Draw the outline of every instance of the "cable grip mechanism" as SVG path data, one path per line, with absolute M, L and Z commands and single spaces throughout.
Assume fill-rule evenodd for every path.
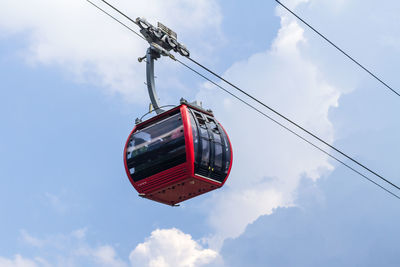
M 152 106 L 157 114 L 162 114 L 165 110 L 161 109 L 155 86 L 154 73 L 154 60 L 156 60 L 162 56 L 166 56 L 174 60 L 176 60 L 175 56 L 170 53 L 172 50 L 179 53 L 183 56 L 188 57 L 191 55 L 185 46 L 177 41 L 177 34 L 173 31 L 164 25 L 159 22 L 157 27 L 155 27 L 149 23 L 146 19 L 142 18 L 136 18 L 136 24 L 141 28 L 140 31 L 141 33 L 149 43 L 150 47 L 147 49 L 146 56 L 137 58 L 139 62 L 146 60 L 146 75 L 148 91 Z

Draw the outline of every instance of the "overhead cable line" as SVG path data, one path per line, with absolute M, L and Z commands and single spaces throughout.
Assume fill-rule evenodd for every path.
M 310 145 L 343 165 L 354 172 L 380 188 L 397 198 L 400 199 L 400 196 L 394 193 L 376 182 L 359 171 L 347 164 L 343 161 L 328 152 L 317 145 L 308 140 L 304 137 L 294 131 L 283 124 L 262 111 L 253 105 L 244 100 L 238 96 L 229 91 L 225 88 L 213 81 L 209 78 L 192 68 L 178 59 L 175 60 L 193 72 L 214 85 L 225 92 L 241 102 L 257 112 L 268 119 L 277 124 L 289 132 L 293 134 Z
M 113 16 L 97 5 L 91 1 L 89 0 L 85 0 L 95 7 L 104 13 L 115 21 L 119 23 L 130 31 L 132 32 L 144 40 L 146 40 L 143 36 L 125 24 Z M 132 20 L 130 18 L 130 20 L 136 24 L 137 23 Z M 107 2 L 103 1 L 104 2 L 108 4 L 109 5 Z M 121 11 L 120 13 L 122 14 Z M 126 15 L 125 17 L 127 17 Z
M 237 96 L 218 84 L 189 66 L 178 59 L 175 58 L 175 60 L 187 68 L 224 91 L 230 95 L 256 111 L 298 137 L 330 157 L 342 164 L 348 168 L 382 189 L 387 192 L 399 199 L 400 199 L 400 196 L 394 193 L 388 189 L 384 187 L 362 173 L 331 154 L 313 143 L 276 120 L 271 117 L 246 101 Z M 238 87 L 226 80 L 219 75 L 204 66 L 193 59 L 189 58 L 192 62 L 204 69 L 223 81 L 241 92 L 258 103 L 267 108 L 274 113 L 289 122 L 334 150 L 352 161 L 358 165 L 362 167 L 390 185 L 396 188 L 396 189 L 400 189 L 399 187 L 370 169 L 360 163 L 344 153 L 334 147 L 322 139 L 307 130 L 278 112 L 244 91 Z M 122 22 L 93 3 L 89 0 L 85 0 L 89 2 L 101 11 L 131 31 L 138 35 L 138 33 Z M 117 12 L 122 13 L 121 10 Z M 141 35 L 140 37 L 144 39 Z M 100 0 L 104 2 L 104 0 Z M 116 8 L 113 9 L 117 10 Z
M 331 41 L 321 33 L 304 20 L 290 9 L 278 0 L 275 0 L 276 2 L 293 15 L 308 27 L 316 33 L 335 48 L 348 58 L 378 81 L 398 96 L 400 96 L 400 93 L 394 89 L 385 82 L 380 78 L 365 67 L 355 59 Z
M 134 20 L 130 18 L 130 17 L 126 15 L 121 11 L 106 1 L 102 0 L 99 1 L 101 1 L 116 11 L 130 21 L 135 24 L 138 25 L 138 23 Z
M 337 148 L 321 138 L 312 132 L 295 122 L 291 119 L 279 112 L 275 109 L 269 106 L 252 95 L 251 95 L 242 89 L 225 79 L 220 75 L 219 75 L 213 71 L 191 58 L 188 59 L 205 70 L 234 88 L 251 99 L 258 103 L 277 115 L 290 123 L 299 129 L 321 142 L 340 154 L 350 160 L 354 163 L 376 176 L 385 182 L 399 190 L 400 190 L 399 186 L 393 183 L 379 174 L 358 161 Z

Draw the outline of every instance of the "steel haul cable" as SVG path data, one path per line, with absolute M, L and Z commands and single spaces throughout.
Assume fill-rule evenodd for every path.
M 203 78 L 230 95 L 243 103 L 254 110 L 270 120 L 296 136 L 310 145 L 322 152 L 343 165 L 354 172 L 358 174 L 370 182 L 376 185 L 385 191 L 397 198 L 400 199 L 400 196 L 396 194 L 384 187 L 374 181 L 370 178 L 363 174 L 344 162 L 310 141 L 305 138 L 289 128 L 273 118 L 252 105 L 226 89 L 210 79 L 197 71 L 186 64 L 177 59 L 178 62 L 190 70 Z
M 313 143 L 284 125 L 263 112 L 218 84 L 176 58 L 174 60 L 216 86 L 264 116 L 271 120 L 298 137 L 322 152 L 340 163 L 390 194 L 399 199 L 400 199 L 400 196 L 394 193 L 352 167 L 323 149 Z M 233 84 L 214 72 L 191 58 L 189 60 L 213 75 L 231 86 L 279 116 L 309 135 L 321 142 L 359 166 L 378 177 L 383 181 L 397 189 L 400 190 L 400 187 L 396 185 L 357 161 L 343 152 L 336 148 L 306 129 L 265 104 L 256 98 Z M 143 39 L 144 39 L 141 35 L 119 20 L 89 0 L 85 0 L 88 2 L 131 31 L 138 35 Z M 115 10 L 123 15 L 131 21 L 134 21 L 120 11 L 105 1 L 101 0 L 101 1 L 106 3 Z
M 393 183 L 388 180 L 381 175 L 367 167 L 365 165 L 354 159 L 348 155 L 327 142 L 312 132 L 306 129 L 302 126 L 287 117 L 273 108 L 269 106 L 264 103 L 237 86 L 225 79 L 221 76 L 217 74 L 213 71 L 189 57 L 189 60 L 213 75 L 219 79 L 223 81 L 237 90 L 253 100 L 266 108 L 277 115 L 290 123 L 296 127 L 329 147 L 343 156 L 350 160 L 354 163 L 371 173 L 378 177 L 385 182 L 399 190 L 400 190 L 400 187 Z
M 94 3 L 89 0 L 85 0 L 95 7 L 101 11 L 114 20 L 119 23 L 130 31 L 132 32 L 144 40 L 146 40 L 142 35 L 138 33 L 122 22 L 114 17 L 103 9 Z M 136 24 L 137 23 L 132 20 L 130 21 L 132 21 Z
M 352 61 L 361 68 L 378 81 L 398 96 L 400 96 L 400 93 L 394 89 L 381 79 L 378 77 L 368 69 L 347 53 L 331 41 L 321 33 L 304 20 L 290 9 L 278 0 L 275 0 L 276 2 L 293 15 L 308 27 L 316 33 L 326 41 L 334 47 Z

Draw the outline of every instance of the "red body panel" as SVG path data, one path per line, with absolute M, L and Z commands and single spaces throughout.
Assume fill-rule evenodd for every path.
M 228 172 L 222 183 L 211 179 L 194 174 L 194 152 L 193 137 L 190 119 L 188 113 L 187 106 L 183 104 L 179 106 L 135 126 L 128 138 L 124 150 L 124 163 L 126 172 L 130 181 L 134 188 L 138 191 L 140 196 L 146 198 L 169 205 L 174 205 L 180 202 L 221 187 L 226 181 L 229 175 L 232 165 L 232 147 L 225 129 L 223 129 L 228 138 L 231 154 L 230 164 Z M 178 108 L 181 113 L 184 129 L 184 133 L 186 152 L 186 162 L 177 166 L 173 167 L 141 180 L 137 182 L 133 181 L 130 175 L 127 164 L 126 154 L 130 136 L 136 131 L 164 117 L 177 110 Z

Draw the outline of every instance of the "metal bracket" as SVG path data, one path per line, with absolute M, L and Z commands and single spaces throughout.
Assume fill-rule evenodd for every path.
M 166 51 L 170 51 L 172 50 L 180 54 L 185 57 L 190 57 L 190 53 L 186 46 L 182 44 L 177 41 L 177 34 L 166 26 L 159 22 L 158 23 L 157 27 L 153 26 L 145 19 L 140 17 L 136 19 L 136 24 L 140 27 L 140 31 L 149 44 L 153 45 L 155 44 L 162 48 Z
M 150 46 L 147 50 L 146 56 L 138 58 L 138 62 L 146 61 L 146 74 L 148 91 L 152 106 L 153 106 L 156 113 L 159 114 L 163 113 L 165 110 L 161 109 L 160 106 L 159 99 L 156 92 L 154 76 L 154 60 L 156 60 L 162 56 L 167 56 L 176 61 L 176 58 L 169 52 L 172 50 L 179 53 L 183 56 L 188 57 L 191 55 L 185 46 L 177 41 L 177 34 L 173 31 L 164 25 L 160 23 L 155 27 L 142 18 L 137 18 L 136 23 L 141 29 L 140 31 L 150 45 Z
M 160 108 L 160 105 L 158 97 L 156 91 L 155 87 L 154 70 L 154 60 L 157 60 L 161 56 L 160 52 L 153 48 L 154 47 L 149 47 L 147 51 L 146 56 L 146 69 L 147 83 L 148 91 L 150 98 L 152 104 L 157 114 L 160 114 L 164 112 L 164 110 Z

